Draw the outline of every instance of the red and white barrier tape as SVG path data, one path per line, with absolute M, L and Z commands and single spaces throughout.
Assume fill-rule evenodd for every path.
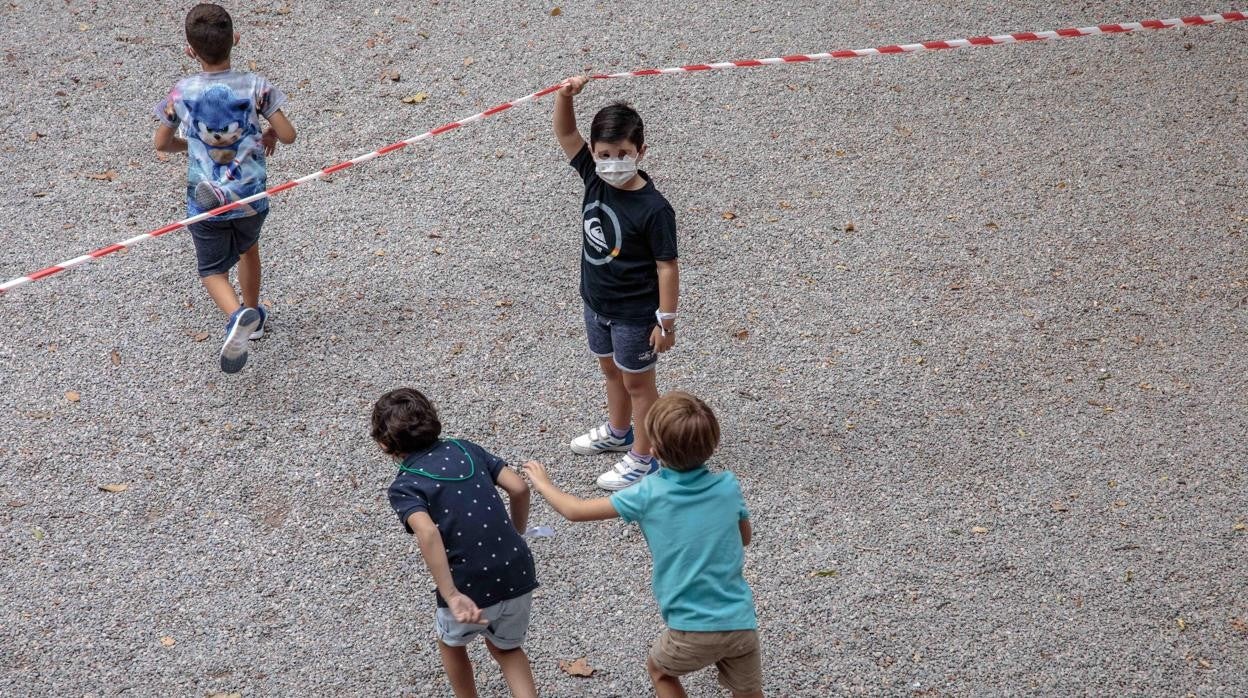
M 647 69 L 589 76 L 595 80 L 685 73 L 744 67 L 756 67 L 919 52 L 1061 39 L 1243 21 L 1248 20 L 1248 12 L 1231 11 L 1223 13 L 1113 24 L 1035 32 L 1026 32 L 828 52 L 816 54 L 799 54 L 780 57 L 701 64 L 659 69 Z M 132 246 L 142 241 L 162 236 L 194 223 L 354 166 L 546 96 L 561 88 L 561 82 L 515 100 L 501 104 L 463 119 L 448 123 L 416 136 L 402 140 L 349 160 L 332 165 L 300 178 L 283 183 L 251 196 L 164 226 L 0 284 L 0 294 L 22 285 L 51 276 Z

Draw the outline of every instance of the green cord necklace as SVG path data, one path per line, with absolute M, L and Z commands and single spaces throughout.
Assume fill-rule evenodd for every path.
M 470 471 L 467 475 L 460 477 L 454 477 L 438 476 L 418 468 L 410 468 L 400 463 L 398 467 L 401 472 L 422 476 L 437 481 L 456 482 L 468 480 L 475 474 L 475 461 L 465 447 L 457 439 L 446 439 L 451 443 L 455 444 L 464 454 L 468 460 L 470 467 Z

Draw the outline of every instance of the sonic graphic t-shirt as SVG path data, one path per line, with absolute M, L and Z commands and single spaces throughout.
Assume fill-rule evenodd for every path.
M 582 219 L 583 241 L 580 290 L 583 300 L 598 316 L 619 322 L 651 325 L 660 300 L 656 260 L 663 261 L 678 258 L 675 212 L 644 171 L 639 172 L 646 181 L 645 187 L 635 191 L 618 189 L 606 183 L 596 173 L 595 162 L 588 146 L 584 146 L 570 162 L 585 182 Z
M 166 126 L 177 129 L 188 145 L 188 168 L 187 185 L 188 215 L 193 216 L 262 191 L 267 187 L 264 149 L 261 140 L 262 129 L 258 116 L 270 117 L 285 104 L 286 96 L 260 75 L 231 71 L 201 73 L 181 80 L 154 108 L 155 117 Z M 263 198 L 214 218 L 227 219 L 249 216 L 268 209 L 268 198 Z

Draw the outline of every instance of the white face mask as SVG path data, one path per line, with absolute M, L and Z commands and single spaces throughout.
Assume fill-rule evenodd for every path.
M 637 174 L 637 158 L 630 155 L 620 159 L 614 159 L 596 160 L 596 172 L 598 176 L 610 185 L 617 187 L 621 187 L 630 181 Z

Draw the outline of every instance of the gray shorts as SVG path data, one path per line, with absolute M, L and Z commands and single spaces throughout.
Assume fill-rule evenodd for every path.
M 446 645 L 456 647 L 465 646 L 477 635 L 484 635 L 486 639 L 498 649 L 508 650 L 521 647 L 526 636 L 530 618 L 532 591 L 521 596 L 492 605 L 481 610 L 489 625 L 464 624 L 456 621 L 449 608 L 437 607 L 435 623 L 437 638 Z
M 612 357 L 614 363 L 620 370 L 630 373 L 643 373 L 653 369 L 659 356 L 650 343 L 650 335 L 657 323 L 629 323 L 603 318 L 593 311 L 589 306 L 585 305 L 584 316 L 589 348 L 594 355 L 600 358 Z
M 238 261 L 241 255 L 247 252 L 259 239 L 261 227 L 268 213 L 268 208 L 254 215 L 222 220 L 205 220 L 188 226 L 195 246 L 199 276 L 203 277 L 227 273 Z

